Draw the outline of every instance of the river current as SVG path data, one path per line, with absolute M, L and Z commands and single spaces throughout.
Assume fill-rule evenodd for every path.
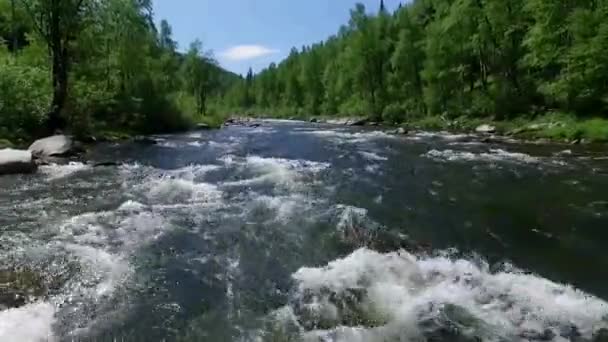
M 94 167 L 79 163 L 43 166 L 37 175 L 0 176 L 0 269 L 26 269 L 41 276 L 46 293 L 21 307 L 0 311 L 0 341 L 462 341 L 603 341 L 608 335 L 608 160 L 602 148 L 561 145 L 538 145 L 513 142 L 483 143 L 476 136 L 420 132 L 402 136 L 386 134 L 379 128 L 357 128 L 283 121 L 261 121 L 259 127 L 232 126 L 219 130 L 155 136 L 156 146 L 134 143 L 100 144 L 88 156 L 95 162 L 117 162 L 117 166 Z

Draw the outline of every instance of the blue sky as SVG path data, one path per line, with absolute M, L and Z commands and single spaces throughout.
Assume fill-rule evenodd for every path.
M 350 9 L 358 2 L 364 3 L 369 11 L 377 11 L 381 0 L 204 0 L 154 0 L 155 20 L 167 19 L 173 28 L 174 39 L 178 42 L 180 50 L 186 50 L 190 42 L 198 38 L 203 42 L 205 49 L 212 50 L 221 65 L 229 70 L 242 74 L 246 73 L 250 65 L 257 72 L 272 62 L 278 62 L 284 58 L 293 46 L 299 47 L 320 41 L 337 32 L 340 26 L 347 23 Z M 402 0 L 385 0 L 387 7 L 393 10 Z

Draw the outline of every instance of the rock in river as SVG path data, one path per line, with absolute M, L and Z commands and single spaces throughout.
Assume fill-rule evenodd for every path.
M 36 273 L 29 270 L 0 270 L 0 310 L 11 308 L 17 308 L 45 295 L 46 291 L 47 291 L 41 276 Z
M 73 140 L 71 136 L 63 135 L 55 135 L 35 141 L 28 149 L 36 157 L 66 156 L 75 155 L 79 150 Z
M 477 127 L 476 130 L 477 133 L 487 134 L 491 134 L 496 132 L 496 128 L 497 127 L 486 124 L 484 124 Z
M 36 172 L 37 166 L 34 162 L 30 151 L 10 149 L 2 149 L 0 152 L 0 175 L 8 174 L 29 173 Z
M 196 125 L 196 129 L 199 130 L 207 130 L 212 128 L 209 124 L 203 123 L 199 123 Z

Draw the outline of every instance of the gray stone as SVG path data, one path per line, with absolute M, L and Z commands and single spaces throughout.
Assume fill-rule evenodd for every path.
M 398 134 L 403 135 L 408 133 L 408 132 L 404 127 L 400 127 L 396 129 L 395 133 Z
M 354 126 L 363 126 L 365 125 L 370 121 L 366 118 L 362 118 L 358 119 L 355 119 L 350 122 L 349 121 L 349 125 Z
M 41 139 L 34 142 L 28 149 L 35 157 L 65 156 L 76 154 L 78 150 L 71 136 L 63 135 L 57 135 Z
M 486 124 L 482 124 L 484 125 L 481 125 L 476 128 L 476 132 L 479 133 L 487 134 L 491 134 L 496 132 L 496 128 L 497 127 Z
M 9 174 L 34 173 L 37 169 L 37 166 L 34 162 L 31 151 L 8 149 L 2 149 L 0 152 L 0 175 Z
M 608 342 L 608 329 L 606 328 L 601 328 L 593 333 L 593 337 L 592 341 L 595 342 Z
M 196 125 L 196 129 L 201 130 L 211 129 L 212 127 L 209 125 L 205 123 L 200 123 Z

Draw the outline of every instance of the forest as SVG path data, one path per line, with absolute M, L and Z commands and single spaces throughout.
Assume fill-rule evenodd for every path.
M 320 43 L 293 49 L 287 59 L 278 64 L 272 64 L 256 75 L 251 72 L 243 79 L 235 83 L 224 96 L 223 102 L 229 112 L 248 112 L 257 115 L 291 117 L 308 117 L 317 115 L 356 116 L 371 116 L 373 120 L 401 124 L 415 123 L 430 128 L 464 125 L 492 120 L 499 126 L 515 127 L 535 120 L 542 123 L 533 127 L 544 127 L 543 135 L 553 138 L 588 138 L 594 140 L 608 140 L 608 125 L 604 119 L 608 112 L 608 1 L 535 0 L 414 0 L 402 5 L 394 12 L 389 12 L 381 1 L 379 9 L 367 9 L 359 3 L 351 12 L 350 20 L 337 34 Z
M 217 127 L 227 115 L 246 114 L 257 116 L 294 118 L 364 116 L 374 121 L 436 129 L 445 128 L 466 129 L 482 122 L 490 122 L 503 129 L 517 129 L 536 121 L 537 136 L 560 139 L 608 140 L 608 0 L 581 1 L 567 0 L 413 0 L 392 11 L 387 10 L 381 0 L 378 8 L 369 9 L 360 4 L 351 10 L 349 22 L 325 41 L 293 49 L 287 58 L 257 73 L 250 70 L 244 77 L 224 70 L 200 41 L 192 42 L 189 47 L 178 46 L 168 21 L 155 22 L 151 0 L 0 0 L 0 139 L 19 140 L 66 130 L 82 135 L 124 135 L 182 130 L 204 121 Z
M 157 27 L 154 20 L 151 0 L 0 0 L 0 138 L 17 141 L 65 130 L 81 135 L 123 135 L 181 130 L 200 122 L 214 120 L 208 105 L 210 99 L 234 82 L 237 76 L 222 69 L 200 41 L 194 42 L 182 52 L 172 37 L 172 27 L 163 19 Z

